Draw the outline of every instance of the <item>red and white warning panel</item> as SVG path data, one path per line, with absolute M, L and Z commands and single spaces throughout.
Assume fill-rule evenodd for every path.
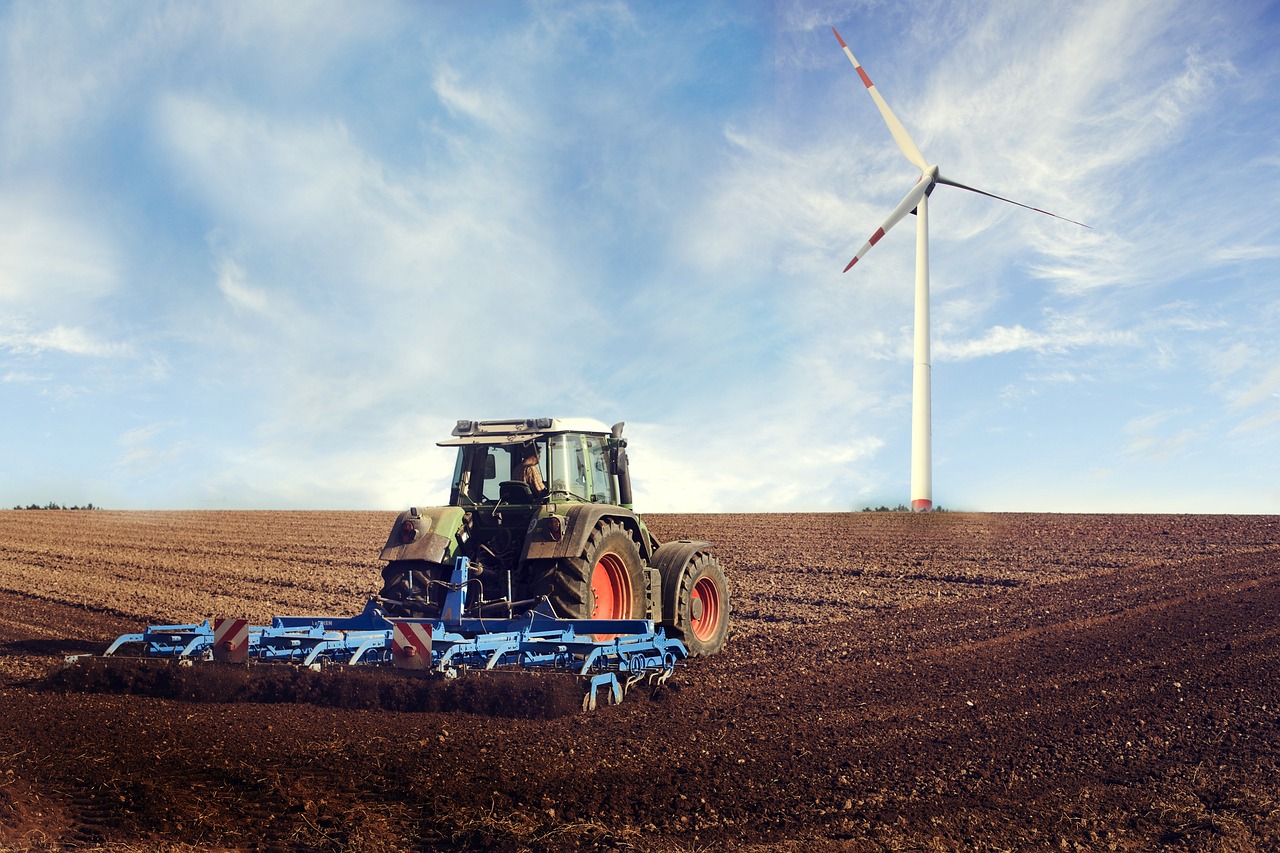
M 394 667 L 408 669 L 427 669 L 431 668 L 432 628 L 431 623 L 394 621 L 392 653 Z
M 212 653 L 215 660 L 230 663 L 247 663 L 249 647 L 249 624 L 247 619 L 224 619 L 213 620 L 214 639 Z

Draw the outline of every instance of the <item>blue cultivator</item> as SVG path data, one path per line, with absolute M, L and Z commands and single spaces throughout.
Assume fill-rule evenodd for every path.
M 440 619 L 388 618 L 374 598 L 356 617 L 275 617 L 270 626 L 251 626 L 243 619 L 215 619 L 198 624 L 149 626 L 144 632 L 119 636 L 104 653 L 111 657 L 124 647 L 140 647 L 141 656 L 175 659 L 186 662 L 213 660 L 231 663 L 274 662 L 318 668 L 329 664 L 389 666 L 455 677 L 473 670 L 521 669 L 562 672 L 580 677 L 587 685 L 583 709 L 595 709 L 599 689 L 606 689 L 606 702 L 617 704 L 631 686 L 642 681 L 657 685 L 665 682 L 688 653 L 682 641 L 668 638 L 651 620 L 558 619 L 545 601 L 521 615 L 498 619 L 464 616 L 470 564 L 464 556 L 456 560 Z

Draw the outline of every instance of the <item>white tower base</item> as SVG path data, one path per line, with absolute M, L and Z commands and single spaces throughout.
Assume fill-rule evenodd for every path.
M 932 510 L 931 438 L 931 376 L 928 237 L 928 195 L 920 197 L 917 209 L 917 243 L 915 300 L 911 475 L 911 509 L 917 513 Z

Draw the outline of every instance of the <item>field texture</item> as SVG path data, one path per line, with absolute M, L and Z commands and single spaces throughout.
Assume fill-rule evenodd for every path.
M 726 652 L 679 669 L 672 687 L 587 714 L 556 711 L 554 690 L 533 691 L 520 713 L 498 703 L 486 713 L 405 710 L 386 684 L 327 686 L 262 697 L 305 701 L 223 701 L 206 689 L 176 698 L 118 693 L 67 676 L 64 654 L 102 651 L 113 636 L 155 623 L 240 615 L 265 622 L 274 614 L 355 613 L 379 585 L 377 553 L 395 516 L 389 513 L 151 513 L 0 511 L 0 849 L 206 850 L 625 849 L 647 850 L 1149 850 L 1280 850 L 1280 519 L 1269 517 L 890 514 L 655 516 L 649 522 L 660 539 L 712 539 L 732 585 L 734 618 Z M 513 697 L 526 687 L 508 683 L 497 690 Z

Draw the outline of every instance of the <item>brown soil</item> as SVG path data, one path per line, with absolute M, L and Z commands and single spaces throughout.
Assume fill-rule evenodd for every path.
M 1116 849 L 1272 850 L 1280 843 L 1280 521 L 1276 517 L 842 514 L 656 516 L 649 521 L 659 537 L 712 539 L 734 590 L 734 623 L 725 653 L 681 667 L 669 689 L 585 714 L 564 712 L 559 684 L 484 684 L 455 695 L 381 673 L 273 674 L 266 681 L 188 682 L 162 671 L 65 670 L 63 655 L 101 651 L 114 636 L 149 625 L 237 615 L 265 621 L 276 613 L 355 613 L 375 588 L 390 513 L 143 513 L 0 511 L 0 849 L 489 849 L 788 850 Z

